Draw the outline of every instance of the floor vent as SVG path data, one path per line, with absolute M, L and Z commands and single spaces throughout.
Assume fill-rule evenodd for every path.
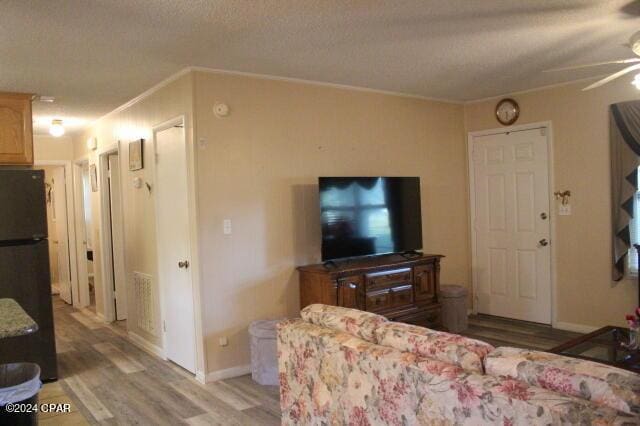
M 150 275 L 133 271 L 134 281 L 135 303 L 136 311 L 137 327 L 142 330 L 152 335 L 156 335 L 155 318 L 155 311 L 153 302 L 152 285 L 152 276 Z

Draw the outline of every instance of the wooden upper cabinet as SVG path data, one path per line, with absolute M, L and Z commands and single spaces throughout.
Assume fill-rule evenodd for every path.
M 0 92 L 0 165 L 32 165 L 34 160 L 33 155 L 32 116 L 31 94 L 13 93 L 6 93 Z

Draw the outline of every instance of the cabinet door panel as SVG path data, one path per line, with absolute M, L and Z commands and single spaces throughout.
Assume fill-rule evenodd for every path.
M 0 93 L 0 164 L 23 164 L 27 165 L 33 163 L 32 119 L 31 108 L 31 95 Z
M 416 266 L 414 270 L 414 280 L 416 300 L 423 301 L 431 300 L 436 298 L 436 288 L 437 272 L 435 264 L 424 265 Z
M 351 276 L 338 279 L 338 306 L 357 309 L 364 309 L 364 281 L 363 277 L 358 275 L 359 276 Z

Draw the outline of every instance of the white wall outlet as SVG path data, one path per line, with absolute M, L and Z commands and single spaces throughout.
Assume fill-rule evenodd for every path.
M 228 338 L 225 336 L 219 338 L 219 345 L 222 347 L 224 347 L 228 345 Z
M 558 208 L 558 214 L 562 216 L 566 216 L 571 215 L 571 205 L 569 204 L 560 204 Z
M 223 231 L 224 235 L 231 235 L 232 233 L 232 224 L 231 219 L 224 219 L 223 222 Z

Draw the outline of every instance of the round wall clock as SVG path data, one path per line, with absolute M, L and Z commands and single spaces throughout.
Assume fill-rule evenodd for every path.
M 510 125 L 516 122 L 519 116 L 520 110 L 519 106 L 516 101 L 510 98 L 507 98 L 500 100 L 496 106 L 495 111 L 496 117 L 499 122 L 504 125 Z

